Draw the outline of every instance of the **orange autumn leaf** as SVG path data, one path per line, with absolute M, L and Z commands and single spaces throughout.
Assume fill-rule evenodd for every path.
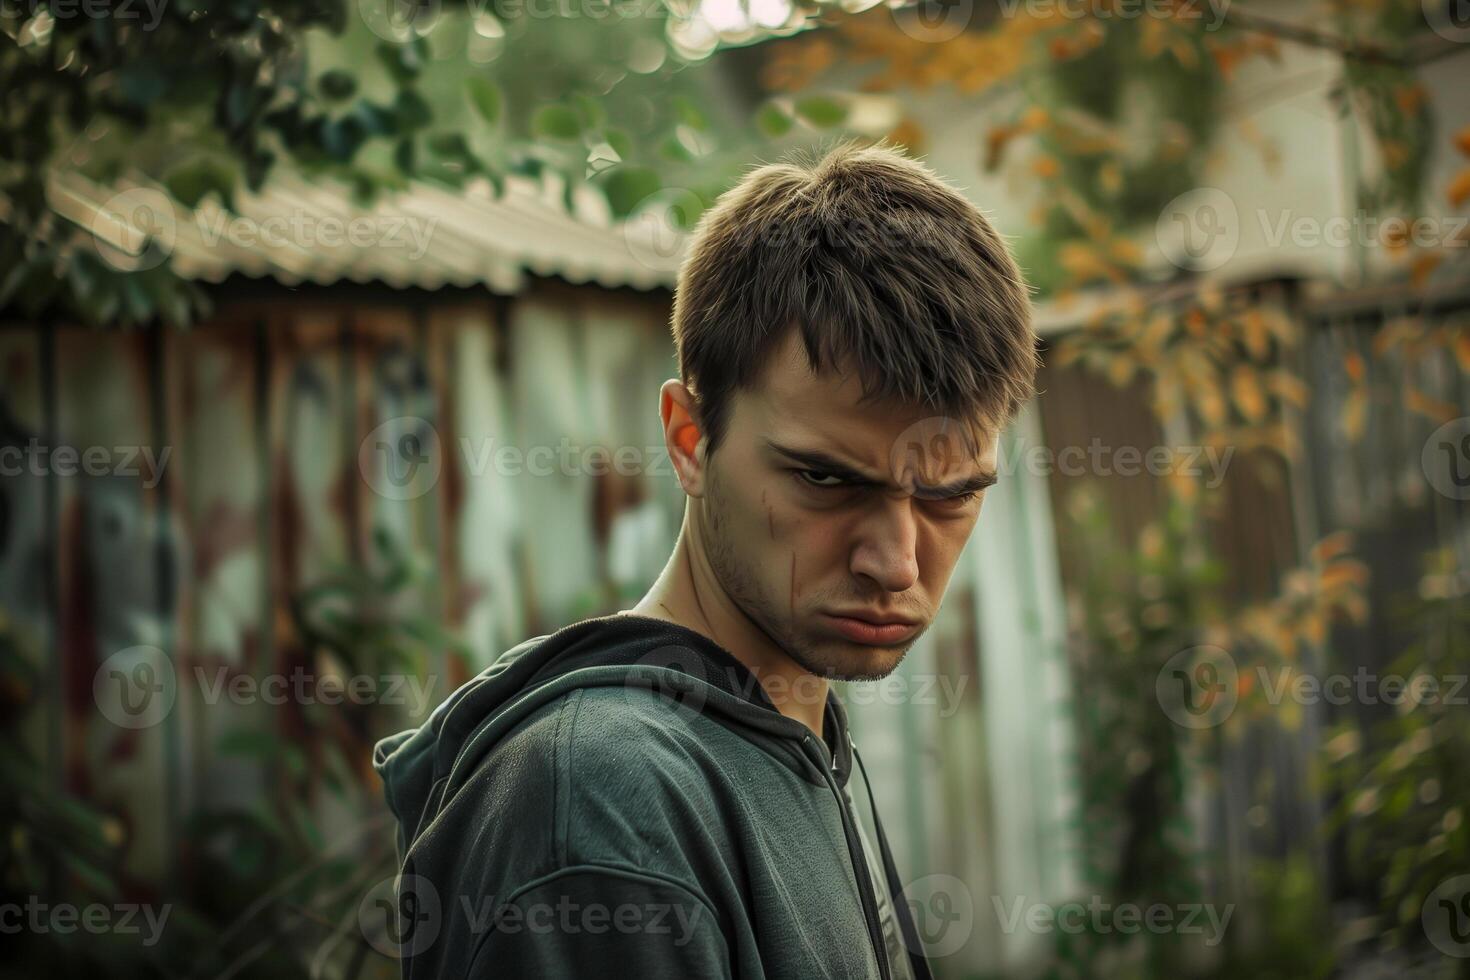
M 1150 349 L 1157 349 L 1163 346 L 1173 332 L 1174 322 L 1165 312 L 1159 311 L 1149 318 L 1140 339 L 1141 344 Z
M 1457 133 L 1453 139 L 1453 142 L 1457 149 L 1465 156 L 1470 157 L 1470 126 L 1466 126 Z
M 1077 39 L 1059 36 L 1051 39 L 1048 43 L 1048 50 L 1053 60 L 1062 61 L 1075 57 L 1083 51 L 1084 47 Z
M 1064 244 L 1058 251 L 1058 260 L 1062 267 L 1075 279 L 1082 282 L 1098 279 L 1115 279 L 1119 277 L 1117 272 L 1092 246 L 1076 241 Z
M 1124 265 L 1133 266 L 1141 265 L 1143 261 L 1143 251 L 1137 243 L 1131 240 L 1119 238 L 1114 240 L 1110 245 L 1108 251 L 1110 256 L 1116 261 Z
M 1348 552 L 1354 544 L 1354 533 L 1349 530 L 1341 530 L 1328 535 L 1314 544 L 1310 550 L 1310 556 L 1314 562 L 1328 562 Z
M 1237 679 L 1237 695 L 1242 698 L 1248 696 L 1254 688 L 1255 684 L 1255 675 L 1247 671 L 1238 672 Z
M 1381 150 L 1384 162 L 1388 169 L 1392 170 L 1402 168 L 1409 158 L 1409 147 L 1400 140 L 1384 140 L 1381 145 Z
M 1454 349 L 1456 357 L 1462 371 L 1470 373 L 1470 331 L 1461 331 L 1456 337 L 1454 343 Z
M 1432 398 L 1416 388 L 1411 387 L 1405 392 L 1404 403 L 1407 408 L 1432 420 L 1441 423 L 1447 422 L 1457 417 L 1459 413 L 1457 406 L 1452 403 Z
M 1132 378 L 1135 372 L 1136 364 L 1130 356 L 1115 356 L 1109 364 L 1108 378 L 1115 387 L 1124 387 Z
M 1043 155 L 1035 160 L 1033 164 L 1033 171 L 1039 176 L 1046 178 L 1055 178 L 1061 169 L 1056 159 L 1050 156 Z
M 1167 28 L 1162 18 L 1145 18 L 1142 23 L 1142 37 L 1140 47 L 1141 52 L 1148 58 L 1156 57 L 1164 51 L 1168 41 Z
M 1208 322 L 1202 310 L 1198 308 L 1192 308 L 1185 318 L 1185 326 L 1189 333 L 1196 338 L 1203 338 L 1207 332 Z
M 1350 380 L 1355 383 L 1361 383 L 1365 374 L 1365 361 L 1361 354 L 1355 351 L 1350 351 L 1344 354 L 1343 363 L 1344 370 Z
M 1015 136 L 1021 132 L 1021 127 L 1014 125 L 993 127 L 986 135 L 983 169 L 986 173 L 994 172 L 1000 164 L 1006 148 Z
M 1426 283 L 1433 272 L 1443 262 L 1443 256 L 1435 253 L 1424 253 L 1417 256 L 1411 264 L 1410 271 L 1411 282 L 1416 287 L 1421 287 Z
M 1321 575 L 1321 586 L 1324 591 L 1331 591 L 1352 587 L 1360 589 L 1367 586 L 1370 575 L 1368 567 L 1359 561 L 1340 561 L 1332 563 Z
M 1269 350 L 1269 329 L 1264 314 L 1258 309 L 1249 309 L 1240 320 L 1246 348 L 1254 359 L 1263 359 Z
M 1422 84 L 1399 86 L 1394 93 L 1395 100 L 1402 114 L 1409 116 L 1416 115 L 1426 102 L 1426 92 Z
M 1285 370 L 1277 370 L 1270 374 L 1268 383 L 1271 391 L 1281 399 L 1290 403 L 1299 408 L 1305 408 L 1309 400 L 1310 392 L 1305 382 L 1295 375 Z
M 1232 371 L 1231 382 L 1232 396 L 1235 404 L 1240 410 L 1244 417 L 1253 422 L 1261 420 L 1267 414 L 1268 405 L 1256 372 L 1249 367 L 1241 366 Z
M 889 140 L 905 147 L 916 155 L 921 154 L 925 143 L 925 139 L 922 128 L 911 118 L 905 117 L 888 135 Z
M 1397 251 L 1406 247 L 1409 242 L 1409 236 L 1410 222 L 1406 220 L 1393 220 L 1385 223 L 1381 233 L 1381 241 L 1392 251 Z
M 1211 382 L 1197 387 L 1193 391 L 1194 401 L 1206 423 L 1212 426 L 1219 426 L 1225 422 L 1227 415 L 1227 409 L 1225 401 L 1216 385 Z
M 1451 182 L 1447 190 L 1446 195 L 1452 206 L 1456 208 L 1462 207 L 1470 198 L 1470 168 L 1461 170 Z

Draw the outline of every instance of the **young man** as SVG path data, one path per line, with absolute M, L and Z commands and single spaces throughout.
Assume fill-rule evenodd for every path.
M 768 165 L 752 171 L 703 218 L 678 283 L 672 323 L 682 378 L 664 383 L 659 402 L 667 449 L 688 498 L 681 533 L 665 570 L 634 609 L 578 623 L 518 645 L 439 707 L 425 727 L 383 741 L 374 759 L 400 827 L 399 931 L 405 977 L 549 977 L 601 975 L 659 978 L 929 977 L 929 969 L 870 795 L 876 842 L 863 830 L 850 788 L 855 756 L 843 707 L 828 682 L 886 677 L 932 621 L 995 472 L 997 434 L 1033 392 L 1036 356 L 1026 288 L 1006 247 L 977 209 L 923 166 L 886 147 L 843 146 L 814 162 Z

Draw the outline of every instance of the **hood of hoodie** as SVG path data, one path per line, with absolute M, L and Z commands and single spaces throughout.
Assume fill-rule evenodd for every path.
M 402 855 L 490 750 L 540 707 L 576 688 L 613 685 L 647 688 L 654 695 L 673 699 L 681 710 L 716 716 L 725 725 L 793 743 L 792 759 L 806 760 L 798 745 L 812 732 L 802 723 L 778 713 L 753 674 L 729 652 L 701 633 L 666 621 L 638 615 L 616 614 L 581 621 L 550 634 L 532 637 L 503 653 L 494 663 L 453 692 L 431 714 L 424 725 L 386 738 L 375 746 L 373 765 L 385 783 L 385 797 L 398 822 L 398 849 Z M 852 749 L 845 708 L 830 690 L 825 708 L 823 757 L 840 786 L 845 786 L 851 773 Z M 825 777 L 815 772 L 806 777 L 820 783 Z

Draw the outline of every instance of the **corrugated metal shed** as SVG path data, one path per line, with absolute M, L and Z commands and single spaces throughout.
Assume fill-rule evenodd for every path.
M 648 289 L 672 287 L 688 237 L 669 227 L 655 208 L 624 222 L 612 222 L 601 194 L 586 186 L 571 195 L 576 214 L 568 212 L 558 177 L 540 181 L 509 174 L 503 196 L 497 197 L 487 181 L 474 181 L 461 191 L 417 181 L 404 191 L 383 194 L 368 208 L 356 204 L 347 186 L 286 173 L 273 178 L 260 193 L 238 192 L 236 213 L 228 213 L 210 196 L 192 211 L 155 184 L 136 179 L 105 187 L 72 172 L 53 177 L 48 194 L 54 210 L 90 234 L 105 259 L 121 268 L 138 261 L 148 234 L 170 258 L 174 271 L 188 279 L 218 282 L 236 273 L 285 283 L 383 282 L 397 288 L 483 285 L 501 295 L 520 292 L 529 276 L 558 276 L 573 282 Z

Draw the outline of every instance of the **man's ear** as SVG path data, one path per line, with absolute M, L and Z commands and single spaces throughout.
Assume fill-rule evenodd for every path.
M 694 397 L 685 384 L 677 379 L 669 379 L 662 385 L 660 395 L 660 412 L 666 446 L 681 484 L 689 497 L 703 496 L 705 439 L 698 423 Z

